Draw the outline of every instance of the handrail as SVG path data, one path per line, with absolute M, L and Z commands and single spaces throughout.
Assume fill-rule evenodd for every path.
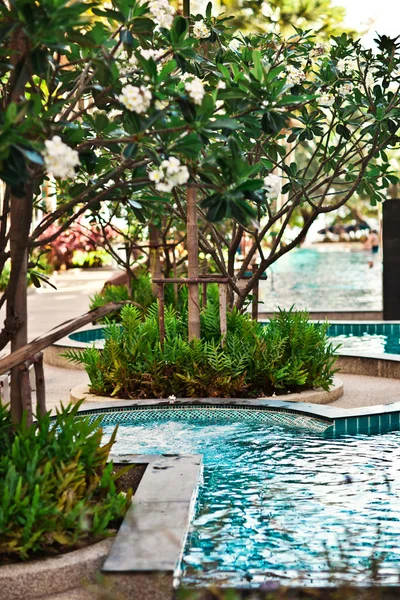
M 0 360 L 0 375 L 4 374 L 19 365 L 30 359 L 35 355 L 62 338 L 83 326 L 98 320 L 119 309 L 126 304 L 130 304 L 130 300 L 121 302 L 111 302 L 101 307 L 89 311 L 78 317 L 69 320 L 57 326 L 44 335 L 37 338 Z

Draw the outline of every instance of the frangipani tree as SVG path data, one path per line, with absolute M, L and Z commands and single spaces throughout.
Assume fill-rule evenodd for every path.
M 28 253 L 53 239 L 83 213 L 100 211 L 102 202 L 126 203 L 134 211 L 157 210 L 160 205 L 178 218 L 188 219 L 189 276 L 196 275 L 197 245 L 213 257 L 222 274 L 227 275 L 239 308 L 266 268 L 297 243 L 299 238 L 284 247 L 281 243 L 289 218 L 305 202 L 312 208 L 303 235 L 319 213 L 336 210 L 362 185 L 380 199 L 388 167 L 384 149 L 396 144 L 399 112 L 399 77 L 397 43 L 383 38 L 377 57 L 344 36 L 335 39 L 330 47 L 315 43 L 310 33 L 285 40 L 276 35 L 233 36 L 224 17 L 213 18 L 209 6 L 206 18 L 177 16 L 166 0 L 139 3 L 133 0 L 114 0 L 112 9 L 99 7 L 93 2 L 66 4 L 58 0 L 0 0 L 3 33 L 1 48 L 2 103 L 0 149 L 0 176 L 6 184 L 0 228 L 0 268 L 11 257 L 11 279 L 0 304 L 7 302 L 7 318 L 0 336 L 0 349 L 11 339 L 12 351 L 27 343 L 26 272 L 29 266 Z M 245 229 L 255 241 L 240 271 L 245 270 L 258 251 L 260 263 L 243 291 L 238 288 L 233 259 Z M 32 211 L 40 202 L 44 183 L 57 195 L 57 208 L 32 229 Z M 296 148 L 311 141 L 316 144 L 311 160 L 319 165 L 311 177 L 308 165 L 299 169 L 293 159 Z M 12 375 L 12 413 L 19 420 L 22 409 L 17 371 Z M 277 234 L 266 257 L 260 244 L 272 229 Z M 227 217 L 233 225 L 222 233 L 216 224 Z M 62 217 L 62 225 L 46 237 L 46 231 Z M 283 201 L 276 202 L 279 189 L 285 194 Z M 198 216 L 208 224 L 198 230 Z M 341 190 L 338 202 L 333 188 Z

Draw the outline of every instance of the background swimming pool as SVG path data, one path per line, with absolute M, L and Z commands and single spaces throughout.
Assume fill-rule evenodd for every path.
M 349 352 L 359 354 L 400 354 L 400 323 L 364 323 L 342 323 L 332 324 L 329 329 L 329 335 L 333 337 L 333 343 L 341 345 L 340 351 L 344 353 Z
M 398 584 L 400 571 L 400 436 L 398 432 L 375 436 L 346 437 L 334 440 L 323 439 L 322 434 L 249 420 L 226 418 L 195 418 L 176 412 L 175 418 L 169 421 L 162 417 L 137 422 L 133 411 L 130 422 L 120 424 L 115 453 L 199 453 L 204 455 L 204 480 L 191 533 L 185 549 L 183 563 L 183 584 L 206 585 L 213 583 L 234 586 L 249 586 L 272 580 L 287 583 L 330 584 L 333 570 L 339 579 L 366 582 L 370 577 L 371 558 L 378 559 L 381 581 Z M 110 434 L 112 427 L 108 424 L 105 428 L 106 436 Z
M 382 310 L 382 267 L 380 257 L 376 258 L 373 269 L 368 267 L 371 254 L 367 251 L 335 250 L 333 246 L 322 246 L 317 248 L 295 249 L 284 256 L 268 270 L 268 279 L 260 283 L 260 312 L 269 312 L 279 308 L 289 308 L 294 304 L 297 309 L 306 309 L 310 311 L 361 310 Z

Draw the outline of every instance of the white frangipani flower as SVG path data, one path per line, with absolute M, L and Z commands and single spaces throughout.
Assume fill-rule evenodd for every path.
M 368 71 L 365 77 L 365 84 L 367 89 L 369 89 L 373 88 L 375 84 L 375 80 L 371 72 L 369 71 Z
M 349 83 L 345 83 L 341 85 L 337 88 L 338 93 L 342 96 L 346 96 L 350 94 L 354 91 L 354 86 L 350 81 Z
M 356 59 L 352 57 L 348 56 L 346 57 L 338 60 L 337 64 L 337 68 L 341 73 L 350 74 L 354 71 L 358 69 L 358 64 Z
M 205 94 L 204 86 L 201 80 L 197 77 L 193 77 L 193 78 L 185 83 L 185 89 L 190 97 L 196 105 L 201 105 Z
M 146 112 L 150 106 L 152 98 L 151 92 L 144 86 L 137 87 L 129 84 L 122 88 L 122 92 L 119 97 L 119 101 L 129 110 L 136 113 L 140 114 Z
M 327 45 L 323 43 L 318 43 L 310 50 L 309 54 L 309 58 L 312 60 L 325 55 L 327 54 L 329 49 Z
M 157 99 L 154 104 L 155 108 L 158 110 L 163 110 L 168 106 L 168 102 L 164 100 L 165 101 L 159 100 Z
M 234 38 L 230 41 L 229 46 L 229 48 L 233 51 L 238 51 L 240 46 L 242 45 L 242 42 L 236 38 Z
M 226 89 L 226 83 L 224 81 L 220 80 L 219 80 L 217 84 L 217 89 Z
M 298 85 L 304 81 L 306 77 L 305 73 L 299 69 L 292 65 L 288 65 L 286 68 L 286 78 L 287 82 L 290 86 L 297 85 Z
M 45 161 L 46 170 L 56 178 L 62 179 L 67 178 L 75 177 L 75 167 L 80 164 L 79 155 L 77 151 L 71 148 L 61 140 L 60 136 L 55 136 L 50 140 L 46 140 L 45 143 L 44 163 Z
M 181 164 L 179 160 L 175 157 L 171 157 L 161 162 L 161 166 L 149 172 L 149 179 L 154 182 L 157 191 L 170 193 L 175 186 L 185 184 L 188 180 L 190 176 L 189 172 L 186 166 Z
M 193 26 L 193 36 L 197 39 L 202 39 L 210 37 L 211 31 L 207 26 L 204 20 L 200 20 L 202 21 L 196 21 Z
M 264 178 L 264 187 L 266 191 L 266 195 L 271 198 L 276 198 L 279 194 L 281 190 L 281 185 L 282 181 L 280 177 L 275 174 L 271 173 Z
M 149 10 L 151 14 L 153 19 L 157 24 L 158 28 L 164 28 L 169 29 L 172 25 L 175 13 L 174 8 L 169 4 L 168 0 L 150 0 L 149 5 Z
M 335 100 L 335 96 L 332 94 L 326 92 L 321 94 L 321 95 L 318 99 L 318 104 L 321 106 L 326 107 L 330 107 L 334 104 Z

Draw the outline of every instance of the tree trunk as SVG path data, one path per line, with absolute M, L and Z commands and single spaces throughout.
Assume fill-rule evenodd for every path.
M 198 228 L 197 215 L 196 192 L 195 188 L 188 186 L 187 191 L 187 241 L 188 263 L 188 278 L 199 278 L 198 241 Z M 199 287 L 196 282 L 195 284 L 188 284 L 188 334 L 189 340 L 196 338 L 200 338 L 200 315 L 199 292 Z
M 31 186 L 25 185 L 24 195 L 11 194 L 10 211 L 10 240 L 11 272 L 8 286 L 7 309 L 7 320 L 16 324 L 17 329 L 11 339 L 11 353 L 27 344 L 28 339 L 27 300 L 27 276 L 28 254 L 27 247 L 32 215 L 32 195 Z M 22 373 L 18 366 L 11 370 L 10 410 L 13 422 L 17 423 L 21 421 L 23 410 L 27 409 L 28 418 L 32 411 L 31 402 L 27 407 L 23 401 L 21 385 Z

